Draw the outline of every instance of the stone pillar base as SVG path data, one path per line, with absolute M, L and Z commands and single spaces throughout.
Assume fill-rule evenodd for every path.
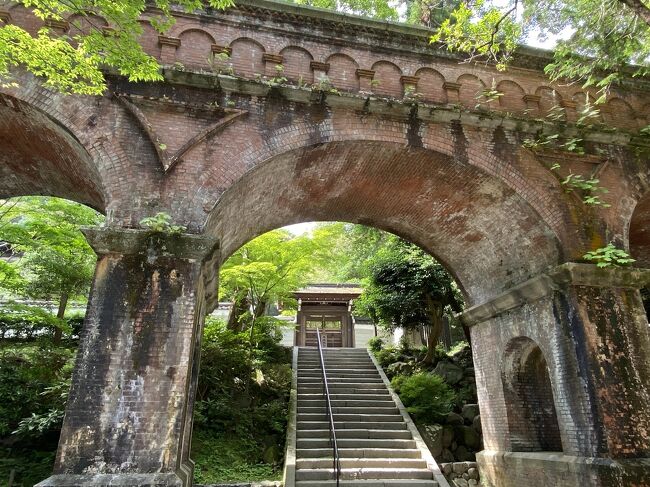
M 532 485 L 540 487 L 650 487 L 650 458 L 626 459 L 615 460 L 607 458 L 570 456 L 557 452 L 505 452 L 484 450 L 476 455 L 481 478 L 481 485 L 488 487 L 520 487 L 524 485 Z
M 128 487 L 183 487 L 183 481 L 177 474 L 169 473 L 135 474 L 122 473 L 118 474 L 60 474 L 54 475 L 43 481 L 35 485 L 35 487 Z

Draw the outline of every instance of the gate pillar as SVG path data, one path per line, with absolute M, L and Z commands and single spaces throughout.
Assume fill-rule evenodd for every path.
M 650 270 L 625 268 L 600 269 L 593 265 L 569 263 L 559 266 L 548 273 L 529 280 L 487 302 L 469 309 L 460 318 L 470 326 L 485 449 L 477 455 L 483 483 L 492 487 L 511 487 L 523 485 L 552 486 L 650 487 L 650 330 L 639 291 L 650 283 Z
M 189 458 L 193 406 L 198 368 L 199 343 L 206 307 L 206 294 L 214 290 L 216 266 L 212 260 L 216 253 L 214 240 L 194 235 L 167 235 L 136 230 L 89 229 L 84 232 L 98 256 L 98 260 L 61 434 L 53 475 L 37 486 L 192 486 L 193 464 Z

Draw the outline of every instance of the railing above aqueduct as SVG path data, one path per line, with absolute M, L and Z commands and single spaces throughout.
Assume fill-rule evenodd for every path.
M 217 72 L 248 79 L 272 80 L 286 77 L 286 83 L 304 87 L 318 87 L 373 96 L 396 99 L 413 98 L 427 104 L 497 111 L 516 116 L 545 117 L 552 108 L 559 107 L 566 121 L 575 122 L 587 100 L 596 98 L 577 84 L 551 84 L 541 71 L 550 58 L 547 52 L 528 48 L 522 49 L 511 68 L 501 73 L 490 66 L 459 63 L 459 58 L 428 42 L 432 31 L 424 28 L 374 20 L 268 0 L 238 0 L 235 7 L 224 12 L 176 13 L 176 23 L 166 35 L 160 35 L 144 20 L 142 42 L 145 51 L 160 60 L 162 64 L 179 70 Z M 609 126 L 634 132 L 650 123 L 650 80 L 630 80 L 627 87 L 614 91 L 600 111 L 601 122 Z M 0 21 L 15 23 L 35 33 L 44 23 L 22 6 L 0 6 Z M 61 22 L 49 22 L 50 29 L 73 36 L 93 26 L 108 26 L 102 18 L 73 17 Z M 493 88 L 504 95 L 492 99 L 481 96 L 486 88 Z

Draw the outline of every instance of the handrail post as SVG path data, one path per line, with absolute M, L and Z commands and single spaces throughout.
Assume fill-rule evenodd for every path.
M 336 486 L 339 487 L 341 468 L 334 421 L 327 377 L 324 360 L 321 341 L 320 329 L 316 328 L 317 339 L 317 343 L 323 380 L 325 401 L 326 403 L 326 415 L 328 419 L 330 434 L 330 442 L 332 446 L 333 454 L 333 471 L 336 481 Z

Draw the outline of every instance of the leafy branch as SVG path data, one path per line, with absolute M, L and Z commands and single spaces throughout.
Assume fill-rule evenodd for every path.
M 583 259 L 593 262 L 600 268 L 611 267 L 618 267 L 630 265 L 632 263 L 636 260 L 632 259 L 628 253 L 623 250 L 616 248 L 611 242 L 608 245 L 589 252 L 583 255 Z

